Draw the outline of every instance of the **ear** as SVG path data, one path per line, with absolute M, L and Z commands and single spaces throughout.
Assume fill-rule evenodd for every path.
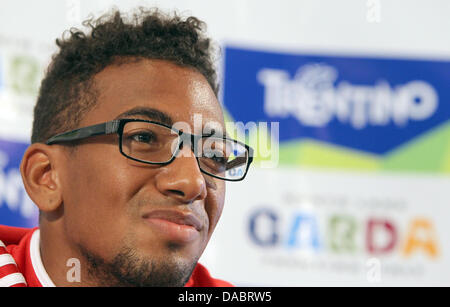
M 20 167 L 22 177 L 26 191 L 30 197 L 40 210 L 46 212 L 55 211 L 62 203 L 62 193 L 61 184 L 58 175 L 58 170 L 57 166 L 58 156 L 62 152 L 55 146 L 52 147 L 41 143 L 34 143 L 27 148 L 23 157 Z

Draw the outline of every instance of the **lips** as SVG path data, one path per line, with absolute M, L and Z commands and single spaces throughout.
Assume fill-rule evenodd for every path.
M 198 238 L 203 227 L 202 223 L 196 216 L 191 213 L 186 213 L 174 210 L 154 210 L 144 215 L 143 218 L 152 229 L 169 240 L 185 243 L 190 242 Z
M 202 228 L 202 224 L 198 218 L 191 213 L 184 213 L 179 211 L 171 210 L 156 210 L 151 212 L 144 215 L 144 219 L 159 219 L 166 220 L 173 223 L 181 225 L 192 226 L 199 232 Z

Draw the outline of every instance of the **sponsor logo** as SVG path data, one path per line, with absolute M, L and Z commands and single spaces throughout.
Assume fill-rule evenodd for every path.
M 450 116 L 450 105 L 444 102 L 450 100 L 450 91 L 445 81 L 450 79 L 450 62 L 415 60 L 334 56 L 318 56 L 298 54 L 285 54 L 241 49 L 228 47 L 225 51 L 224 104 L 234 120 L 244 122 L 279 122 L 279 132 L 280 144 L 296 140 L 311 139 L 376 154 L 386 154 L 401 145 L 449 120 Z
M 399 254 L 405 259 L 416 254 L 421 254 L 429 259 L 434 259 L 440 256 L 439 241 L 435 229 L 433 221 L 428 218 L 420 216 L 411 217 L 407 222 L 405 229 L 401 229 L 398 219 L 394 217 L 367 216 L 363 218 L 348 214 L 339 213 L 319 214 L 303 211 L 294 211 L 287 214 L 279 212 L 275 209 L 268 207 L 261 207 L 250 214 L 248 220 L 248 236 L 253 244 L 264 249 L 279 249 L 290 251 L 354 255 L 363 253 L 372 256 L 384 256 Z
M 331 121 L 335 120 L 341 124 L 350 126 L 357 130 L 370 126 L 385 126 L 392 124 L 398 127 L 404 127 L 411 121 L 423 121 L 428 119 L 436 112 L 438 105 L 438 95 L 433 86 L 425 81 L 415 80 L 393 87 L 385 80 L 380 80 L 376 85 L 356 85 L 344 80 L 335 85 L 338 74 L 338 70 L 332 66 L 324 64 L 308 64 L 299 68 L 293 80 L 287 71 L 272 69 L 263 69 L 258 72 L 257 78 L 264 87 L 264 111 L 268 116 L 284 118 L 291 116 L 295 118 L 301 125 L 309 127 L 326 127 Z

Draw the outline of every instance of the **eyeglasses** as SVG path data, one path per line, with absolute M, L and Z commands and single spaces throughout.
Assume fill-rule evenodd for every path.
M 154 121 L 135 119 L 120 119 L 73 130 L 56 135 L 48 139 L 46 144 L 51 145 L 57 143 L 75 141 L 94 136 L 118 133 L 119 139 L 119 147 L 120 153 L 129 159 L 148 164 L 167 165 L 173 161 L 185 144 L 189 144 L 197 160 L 199 167 L 202 172 L 219 179 L 230 181 L 238 181 L 243 180 L 253 159 L 253 149 L 249 146 L 236 140 L 214 135 L 214 131 L 208 135 L 198 135 L 190 134 Z

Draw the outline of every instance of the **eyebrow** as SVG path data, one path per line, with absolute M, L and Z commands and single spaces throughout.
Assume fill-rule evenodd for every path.
M 171 117 L 167 114 L 163 112 L 156 109 L 145 107 L 135 107 L 118 115 L 115 119 L 126 118 L 128 118 L 136 115 L 146 117 L 150 120 L 156 121 L 166 125 L 168 126 L 172 126 L 173 125 L 173 121 Z
M 156 109 L 147 107 L 141 107 L 136 107 L 122 113 L 118 115 L 115 119 L 128 118 L 135 116 L 141 116 L 146 117 L 150 120 L 156 121 L 169 126 L 173 126 L 173 120 L 168 114 Z M 219 136 L 225 138 L 229 137 L 228 133 L 224 131 L 219 126 L 218 128 L 214 127 L 208 127 L 209 130 L 215 133 L 212 135 Z M 203 134 L 204 136 L 208 136 L 210 134 Z

